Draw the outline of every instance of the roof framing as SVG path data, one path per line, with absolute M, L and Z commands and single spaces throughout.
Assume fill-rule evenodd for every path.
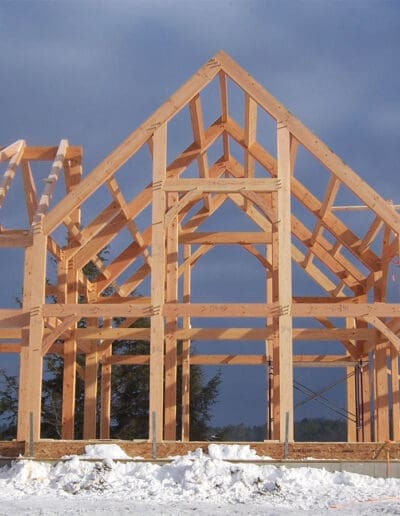
M 86 379 L 84 437 L 96 438 L 96 401 L 97 369 L 104 371 L 101 437 L 109 437 L 110 367 L 116 364 L 147 364 L 150 368 L 150 414 L 155 414 L 157 439 L 176 440 L 177 404 L 177 365 L 182 364 L 183 398 L 182 439 L 188 439 L 190 364 L 275 364 L 271 400 L 274 422 L 269 421 L 269 438 L 284 439 L 286 412 L 290 420 L 289 438 L 293 437 L 293 400 L 290 386 L 294 365 L 352 367 L 359 360 L 366 383 L 375 386 L 368 399 L 375 400 L 379 416 L 374 430 L 368 412 L 364 440 L 389 438 L 388 405 L 399 414 L 398 386 L 392 379 L 389 393 L 385 361 L 386 353 L 391 355 L 391 372 L 397 376 L 400 345 L 400 305 L 387 302 L 386 293 L 391 260 L 399 254 L 400 214 L 266 90 L 221 50 L 86 176 L 82 170 L 82 150 L 62 140 L 58 147 L 29 147 L 22 139 L 0 150 L 0 160 L 6 168 L 0 185 L 0 204 L 7 214 L 7 196 L 20 169 L 28 223 L 24 229 L 0 227 L 0 247 L 19 247 L 25 249 L 24 302 L 21 310 L 0 310 L 0 351 L 21 353 L 21 376 L 19 438 L 28 437 L 28 413 L 34 413 L 34 435 L 40 437 L 40 383 L 42 358 L 49 352 L 64 356 L 65 374 L 62 415 L 64 438 L 73 438 L 74 403 L 73 394 L 77 374 Z M 265 290 L 265 303 L 191 303 L 191 271 L 198 261 L 218 245 L 239 245 L 259 263 Z M 190 341 L 195 340 L 260 340 L 266 343 L 264 355 L 224 355 L 190 356 Z M 254 231 L 203 231 L 200 225 L 221 213 L 228 203 L 254 224 Z M 342 217 L 336 214 L 341 188 L 352 192 L 372 215 L 372 222 L 361 228 L 350 228 L 346 208 Z M 265 317 L 265 328 L 191 328 L 191 317 L 229 317 L 238 318 Z M 298 149 L 303 148 L 323 167 L 327 185 L 316 193 L 299 175 Z M 187 134 L 191 134 L 193 141 L 167 164 L 170 120 L 187 113 Z M 132 197 L 126 187 L 127 177 L 132 180 L 146 166 L 122 167 L 136 159 L 144 145 L 150 148 L 149 184 Z M 150 355 L 121 358 L 113 354 L 113 343 L 122 337 L 150 340 Z M 297 264 L 325 296 L 292 296 L 292 262 Z M 313 340 L 322 343 L 321 355 L 293 355 L 293 340 Z M 212 82 L 217 82 L 217 119 L 207 127 L 209 112 L 205 90 Z M 243 93 L 243 121 L 234 120 L 228 92 L 235 86 Z M 262 116 L 271 117 L 275 130 L 267 137 L 276 143 L 276 154 L 269 152 L 261 142 L 263 130 Z M 81 224 L 87 201 L 99 190 L 105 201 L 101 208 L 89 210 L 90 223 Z M 44 285 L 48 252 L 56 258 L 59 269 L 53 285 Z M 36 166 L 37 161 L 52 163 L 39 196 Z M 346 355 L 337 358 L 324 351 L 325 342 L 331 340 L 342 344 Z M 102 261 L 101 251 L 118 240 L 117 249 L 107 264 Z M 136 320 L 150 317 L 150 328 L 131 328 Z M 149 296 L 136 298 L 134 291 L 149 282 Z M 96 269 L 96 277 L 88 278 L 83 271 L 90 262 Z M 293 323 L 301 317 L 309 320 L 308 327 L 298 328 Z M 77 354 L 85 354 L 86 367 L 77 366 Z M 400 428 L 392 423 L 391 433 L 400 438 Z M 88 327 L 80 330 L 76 324 L 85 317 Z M 56 304 L 46 303 L 46 295 L 56 295 Z M 360 438 L 354 427 L 349 426 L 349 436 Z M 365 402 L 363 411 L 370 411 L 375 402 Z M 179 277 L 184 282 L 181 294 L 178 288 Z M 31 381 L 36 384 L 32 392 L 27 388 Z M 178 340 L 182 342 L 182 354 L 178 353 Z M 127 318 L 117 326 L 115 318 Z

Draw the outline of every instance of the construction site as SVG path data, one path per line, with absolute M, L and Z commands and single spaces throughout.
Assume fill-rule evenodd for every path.
M 24 254 L 21 308 L 0 308 L 0 352 L 19 354 L 19 384 L 16 440 L 0 443 L 0 455 L 53 458 L 82 451 L 86 442 L 110 442 L 112 367 L 141 365 L 149 367 L 149 439 L 118 443 L 131 455 L 164 457 L 208 445 L 189 441 L 191 366 L 257 366 L 265 368 L 265 442 L 251 444 L 258 452 L 273 457 L 375 460 L 400 459 L 399 353 L 400 349 L 400 301 L 388 292 L 392 276 L 398 271 L 400 251 L 400 206 L 385 199 L 314 134 L 227 54 L 220 50 L 92 171 L 82 171 L 82 147 L 63 139 L 55 146 L 37 147 L 22 139 L 0 148 L 3 175 L 0 185 L 0 250 L 17 249 Z M 347 443 L 295 443 L 294 438 L 294 368 L 342 368 L 346 379 Z M 199 262 L 220 247 L 227 250 L 224 260 L 229 264 L 229 249 L 240 246 L 258 272 L 263 291 L 263 302 L 197 302 L 191 279 Z M 44 357 L 53 353 L 63 358 L 62 405 L 60 409 L 62 440 L 41 439 L 41 407 Z M 217 353 L 193 353 L 193 342 L 262 342 L 262 353 Z M 228 205 L 249 221 L 250 230 L 213 230 L 206 224 Z M 4 214 L 16 209 L 15 204 L 7 204 L 8 194 L 20 187 L 21 208 L 30 224 L 23 228 L 4 225 Z M 122 339 L 148 341 L 149 354 L 115 354 L 112 344 Z M 75 429 L 77 376 L 84 382 L 83 440 L 76 440 Z M 113 250 L 107 263 L 100 258 L 107 245 Z M 89 265 L 97 269 L 94 280 L 84 272 Z M 150 320 L 149 327 L 134 326 L 142 318 Z M 38 181 L 36 174 L 47 168 L 46 179 Z M 331 352 L 331 342 L 341 351 Z M 56 275 L 49 271 L 56 263 Z

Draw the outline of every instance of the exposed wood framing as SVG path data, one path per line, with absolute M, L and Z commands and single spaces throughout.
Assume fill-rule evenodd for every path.
M 400 350 L 400 303 L 387 297 L 387 284 L 399 257 L 400 214 L 331 150 L 224 52 L 219 52 L 87 175 L 82 172 L 82 149 L 62 140 L 58 147 L 28 147 L 22 139 L 0 150 L 3 175 L 0 186 L 0 206 L 8 210 L 6 194 L 20 182 L 13 180 L 20 172 L 29 227 L 19 228 L 0 227 L 0 252 L 6 248 L 25 253 L 22 309 L 0 309 L 0 353 L 20 354 L 20 377 L 17 439 L 28 440 L 32 426 L 34 440 L 40 438 L 40 406 L 43 356 L 53 352 L 63 357 L 64 365 L 61 422 L 62 439 L 74 439 L 77 374 L 84 382 L 84 413 L 83 434 L 86 439 L 110 438 L 113 365 L 149 365 L 149 439 L 155 431 L 156 440 L 190 440 L 190 367 L 205 365 L 265 367 L 267 374 L 267 438 L 293 441 L 293 367 L 340 367 L 349 373 L 357 370 L 357 390 L 353 375 L 347 380 L 347 408 L 362 421 L 362 429 L 349 421 L 348 440 L 400 440 L 399 354 Z M 198 262 L 217 246 L 240 246 L 263 273 L 260 284 L 266 287 L 263 303 L 195 303 L 191 275 Z M 192 341 L 264 342 L 264 352 L 257 354 L 193 354 Z M 128 178 L 120 168 L 145 145 L 149 147 L 152 165 L 146 187 L 130 199 L 124 185 L 146 171 L 131 167 Z M 186 110 L 187 132 L 194 140 L 167 163 L 172 147 L 167 140 L 168 122 L 182 110 Z M 218 218 L 227 203 L 255 226 L 253 231 L 213 231 L 211 217 Z M 302 148 L 320 163 L 326 189 L 312 186 L 298 172 L 297 151 Z M 299 266 L 324 295 L 292 295 L 292 262 Z M 218 81 L 219 117 L 207 128 L 203 90 L 212 80 Z M 113 341 L 125 339 L 149 341 L 149 355 L 113 355 Z M 260 142 L 262 110 L 276 122 L 277 151 L 271 155 Z M 243 92 L 242 123 L 232 119 L 227 90 L 232 82 Z M 354 232 L 346 222 L 349 211 L 370 212 L 372 223 Z M 82 217 L 85 202 L 102 186 L 108 197 L 100 209 L 93 208 Z M 293 341 L 310 341 L 321 348 L 319 354 L 293 355 Z M 362 204 L 354 206 L 333 206 L 340 188 L 354 193 Z M 200 321 L 218 318 L 247 319 L 247 324 L 208 326 Z M 49 255 L 57 261 L 57 280 L 46 286 L 46 266 Z M 49 163 L 49 174 L 42 187 L 36 176 L 36 161 Z M 342 344 L 343 354 L 328 355 L 326 345 L 329 340 Z M 99 257 L 106 246 L 113 248 L 115 241 L 119 247 L 107 263 Z M 243 159 L 233 158 L 230 147 L 238 144 L 243 150 Z M 56 186 L 65 189 L 65 196 L 56 204 L 53 200 Z M 98 276 L 88 278 L 85 274 L 87 264 L 96 266 Z M 150 319 L 150 327 L 134 327 L 140 318 Z M 149 288 L 143 297 L 136 297 L 137 288 Z M 266 320 L 263 327 L 253 325 L 254 318 Z M 216 144 L 222 151 L 214 162 Z M 97 418 L 98 400 L 102 410 Z

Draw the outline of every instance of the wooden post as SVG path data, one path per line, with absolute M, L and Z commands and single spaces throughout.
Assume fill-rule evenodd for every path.
M 73 337 L 68 339 L 64 343 L 64 358 L 63 381 L 62 418 L 62 439 L 74 439 L 75 410 L 76 394 L 76 369 L 77 347 L 76 339 Z M 73 258 L 66 263 L 63 259 L 59 264 L 59 276 L 66 275 L 66 292 L 59 292 L 60 299 L 57 299 L 58 303 L 62 303 L 64 298 L 69 303 L 78 303 L 78 274 L 74 265 Z
M 392 344 L 390 347 L 391 377 L 392 406 L 392 438 L 395 442 L 400 440 L 400 421 L 399 398 L 399 378 L 398 353 Z
M 292 296 L 291 242 L 291 171 L 290 144 L 291 136 L 286 124 L 277 123 L 277 137 L 278 179 L 282 181 L 282 186 L 278 191 L 278 262 L 279 302 L 284 311 L 279 318 L 279 365 L 280 387 L 280 441 L 285 440 L 285 416 L 289 414 L 288 440 L 293 442 L 294 434 L 293 407 L 293 368 L 292 335 L 292 318 L 291 314 Z
M 33 441 L 40 440 L 41 408 L 42 374 L 42 343 L 44 331 L 43 311 L 42 306 L 45 300 L 46 270 L 46 254 L 47 238 L 43 231 L 42 224 L 38 221 L 33 227 L 33 241 L 32 246 L 26 249 L 25 258 L 24 288 L 26 295 L 24 294 L 24 307 L 30 310 L 29 336 L 22 337 L 29 342 L 27 348 L 21 355 L 19 395 L 18 424 L 17 439 L 22 440 L 29 440 L 29 417 L 32 412 L 32 431 Z
M 190 435 L 190 347 L 191 341 L 187 339 L 182 340 L 182 441 L 189 441 Z M 183 252 L 184 267 L 183 272 L 183 303 L 190 303 L 191 289 L 191 266 L 190 262 L 191 252 L 191 244 L 183 246 Z M 190 329 L 191 325 L 189 316 L 185 316 L 183 319 L 183 329 Z
M 267 325 L 272 325 L 272 332 L 271 336 L 268 340 L 268 352 L 272 357 L 272 389 L 270 389 L 272 396 L 271 405 L 272 403 L 272 432 L 270 432 L 272 439 L 279 440 L 280 432 L 280 427 L 279 423 L 280 417 L 280 386 L 279 363 L 279 322 L 277 317 L 271 317 L 267 319 Z M 267 259 L 271 264 L 271 270 L 267 275 L 267 287 L 266 298 L 268 305 L 279 301 L 278 266 L 278 224 L 272 224 L 272 240 L 271 244 L 267 246 L 267 251 L 266 255 Z M 277 206 L 277 194 L 273 193 L 269 195 L 271 203 L 271 211 L 276 214 Z
M 176 412 L 177 390 L 177 340 L 175 336 L 175 332 L 177 328 L 177 318 L 166 318 L 165 353 L 165 403 L 164 440 L 176 440 Z M 168 226 L 167 230 L 166 283 L 166 301 L 171 302 L 177 302 L 178 288 L 178 221 L 176 216 L 173 221 Z M 178 200 L 178 193 L 168 193 L 168 207 L 174 206 Z
M 164 319 L 162 313 L 162 309 L 164 302 L 165 265 L 165 193 L 162 186 L 166 176 L 166 148 L 167 138 L 166 123 L 155 129 L 153 137 L 153 192 L 152 215 L 152 260 L 151 283 L 151 303 L 154 311 L 151 320 L 150 363 L 149 437 L 152 435 L 152 419 L 151 414 L 155 412 L 156 424 L 156 438 L 159 443 L 163 440 L 163 399 L 164 367 Z
M 101 363 L 101 406 L 100 429 L 100 439 L 110 439 L 110 433 L 111 409 L 112 365 L 110 364 Z M 112 355 L 112 341 L 103 353 L 103 361 Z M 112 319 L 108 318 L 104 320 L 104 328 L 112 328 Z
M 85 371 L 84 394 L 84 408 L 83 431 L 83 439 L 96 439 L 97 394 L 97 384 L 98 362 L 97 341 L 94 340 L 90 342 L 91 351 L 85 355 Z M 98 318 L 88 318 L 88 327 L 92 327 L 97 328 L 98 324 Z
M 348 413 L 347 424 L 347 442 L 357 442 L 357 434 L 355 417 L 356 413 L 355 388 L 355 376 L 354 367 L 346 367 L 346 389 L 347 409 Z M 346 328 L 354 328 L 354 318 L 350 317 L 346 317 Z M 353 416 L 349 416 L 351 412 Z M 351 418 L 354 417 L 354 420 Z
M 362 382 L 363 404 L 364 428 L 364 442 L 370 442 L 372 438 L 372 431 L 371 426 L 372 422 L 371 413 L 371 406 L 370 369 L 369 361 L 362 369 Z

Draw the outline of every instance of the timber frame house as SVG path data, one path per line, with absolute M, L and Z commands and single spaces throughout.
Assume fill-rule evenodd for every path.
M 347 408 L 358 416 L 348 424 L 348 441 L 400 440 L 398 355 L 400 350 L 400 303 L 389 303 L 386 295 L 390 268 L 399 255 L 400 216 L 393 205 L 380 196 L 318 138 L 224 52 L 219 52 L 86 176 L 82 174 L 82 149 L 62 140 L 58 147 L 30 147 L 22 139 L 0 150 L 0 160 L 6 169 L 0 186 L 0 205 L 6 214 L 8 191 L 19 173 L 29 224 L 24 230 L 0 226 L 0 248 L 19 248 L 24 251 L 23 307 L 0 309 L 0 352 L 20 354 L 20 373 L 17 440 L 40 439 L 40 424 L 43 357 L 50 352 L 62 355 L 64 360 L 62 415 L 62 439 L 74 439 L 75 390 L 77 374 L 85 380 L 84 439 L 110 438 L 111 368 L 117 364 L 149 365 L 149 436 L 155 433 L 157 442 L 189 439 L 189 389 L 191 365 L 273 365 L 268 403 L 270 418 L 267 438 L 284 441 L 288 422 L 288 440 L 293 441 L 293 367 L 340 367 L 357 373 L 347 381 Z M 217 245 L 240 245 L 261 267 L 265 296 L 263 303 L 191 303 L 191 271 L 200 259 Z M 200 225 L 228 201 L 254 224 L 255 232 L 199 231 Z M 262 341 L 265 353 L 249 355 L 191 354 L 191 341 Z M 113 341 L 119 339 L 149 340 L 149 355 L 113 355 Z M 189 121 L 190 145 L 175 152 L 179 142 L 168 140 L 167 129 L 183 113 Z M 358 200 L 368 227 L 354 230 L 345 222 L 356 212 L 336 205 L 341 193 Z M 292 264 L 322 292 L 320 296 L 293 296 Z M 192 327 L 192 318 L 226 318 L 247 320 L 247 327 Z M 210 84 L 216 89 L 217 118 L 209 125 L 205 124 L 203 96 Z M 149 162 L 147 185 L 130 196 L 125 185 L 145 176 L 145 167 L 130 165 L 141 151 Z M 103 263 L 98 254 L 123 233 L 125 245 L 110 262 Z M 38 162 L 48 162 L 50 171 L 41 193 L 37 193 L 34 169 Z M 318 342 L 322 349 L 317 355 L 293 353 L 297 340 Z M 318 178 L 301 175 L 300 152 L 317 164 Z M 232 88 L 242 96 L 242 124 L 235 118 L 229 93 Z M 47 283 L 49 256 L 57 261 L 56 281 Z M 269 145 L 262 144 L 263 118 L 273 127 Z M 90 281 L 82 271 L 90 261 L 96 265 L 99 275 Z M 326 341 L 341 343 L 342 354 L 326 354 Z M 147 280 L 150 296 L 138 297 L 132 293 Z M 182 367 L 182 400 L 177 400 L 177 367 Z M 177 401 L 182 404 L 182 435 L 177 435 Z M 150 328 L 134 327 L 136 319 L 150 318 Z M 100 426 L 96 429 L 96 399 L 101 398 Z M 264 327 L 252 326 L 253 318 L 264 318 Z M 143 212 L 149 213 L 147 228 L 140 222 Z M 77 363 L 77 355 L 84 355 L 84 368 Z M 122 324 L 116 326 L 114 318 L 125 318 Z M 90 221 L 83 217 L 87 204 Z M 57 200 L 56 188 L 64 189 Z M 85 318 L 86 327 L 77 324 Z

